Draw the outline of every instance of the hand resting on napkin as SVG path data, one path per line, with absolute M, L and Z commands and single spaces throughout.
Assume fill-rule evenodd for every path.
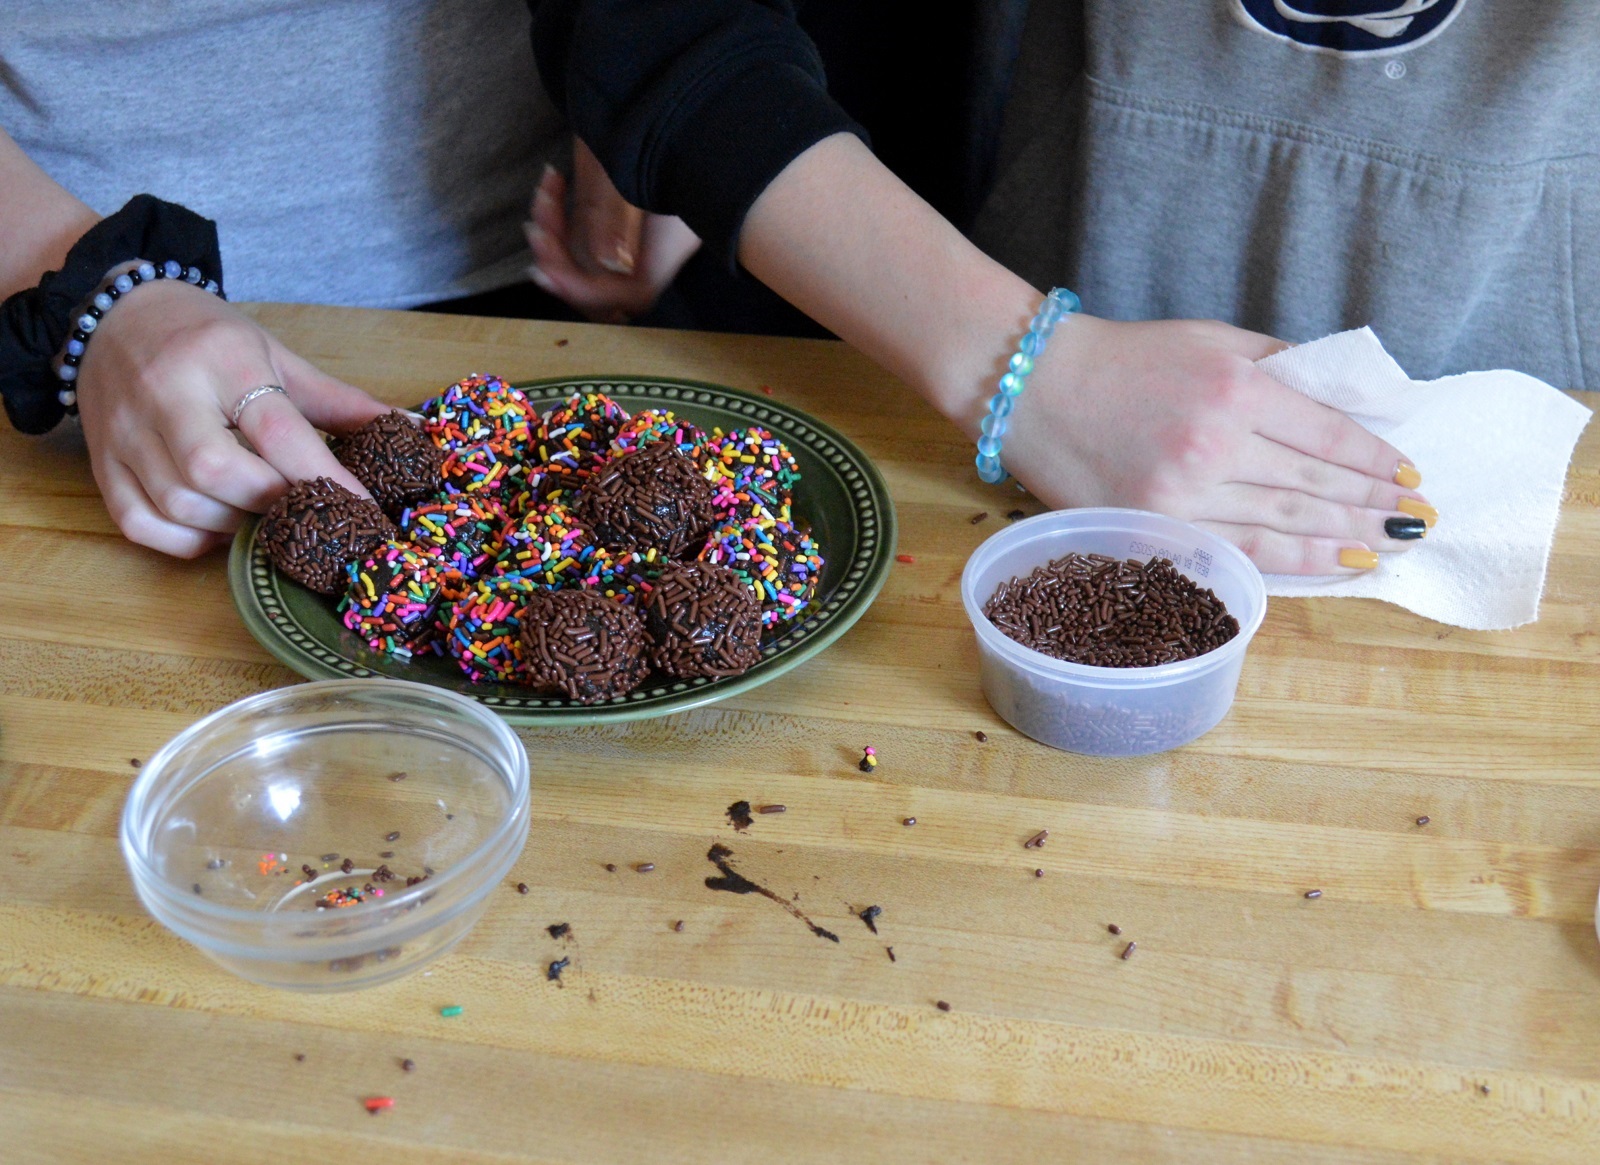
M 1428 497 L 1442 516 L 1423 542 L 1402 555 L 1383 555 L 1377 569 L 1357 575 L 1319 576 L 1266 575 L 1267 591 L 1272 596 L 1351 596 L 1383 599 L 1436 621 L 1476 630 L 1508 629 L 1536 620 L 1569 460 L 1591 411 L 1546 383 L 1513 370 L 1481 371 L 1421 382 L 1409 379 L 1368 327 L 1337 334 L 1266 357 L 1256 367 L 1312 399 L 1341 410 L 1377 436 L 1406 451 L 1424 475 Z

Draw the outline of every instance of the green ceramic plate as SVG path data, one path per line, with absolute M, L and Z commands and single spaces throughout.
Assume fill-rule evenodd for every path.
M 542 380 L 519 385 L 542 410 L 575 392 L 604 391 L 632 412 L 649 407 L 667 408 L 708 430 L 760 425 L 776 433 L 794 453 L 803 475 L 793 505 L 797 524 L 810 526 L 826 560 L 818 593 L 805 618 L 785 625 L 763 645 L 761 661 L 740 677 L 717 680 L 660 680 L 613 701 L 587 706 L 536 696 L 517 686 L 469 683 L 451 659 L 423 656 L 408 664 L 373 651 L 343 627 L 334 611 L 335 600 L 303 589 L 274 570 L 256 539 L 256 521 L 247 522 L 235 539 L 229 561 L 230 590 L 247 628 L 275 657 L 300 674 L 311 679 L 382 676 L 430 683 L 475 697 L 513 723 L 538 726 L 591 724 L 659 716 L 703 705 L 760 686 L 820 652 L 860 618 L 881 589 L 893 561 L 896 539 L 896 514 L 880 474 L 858 448 L 838 432 L 799 411 L 772 400 L 713 385 L 687 381 L 618 377 Z

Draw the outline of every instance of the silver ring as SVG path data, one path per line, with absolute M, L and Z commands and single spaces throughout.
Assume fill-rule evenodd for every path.
M 231 423 L 234 428 L 238 427 L 239 420 L 245 408 L 258 397 L 271 393 L 287 394 L 283 386 L 274 384 L 263 384 L 251 390 L 244 395 L 235 406 L 232 412 Z

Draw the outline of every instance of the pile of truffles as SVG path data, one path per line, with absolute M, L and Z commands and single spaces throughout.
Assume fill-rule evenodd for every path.
M 576 394 L 541 416 L 522 392 L 495 376 L 473 375 L 422 404 L 420 422 L 394 411 L 333 442 L 335 457 L 373 493 L 369 502 L 325 478 L 297 483 L 265 516 L 258 536 L 276 567 L 304 587 L 340 598 L 342 622 L 371 648 L 405 659 L 430 653 L 452 657 L 472 681 L 524 685 L 539 693 L 587 704 L 623 697 L 655 674 L 674 679 L 736 677 L 760 659 L 761 637 L 800 615 L 814 598 L 824 560 L 812 537 L 792 522 L 793 491 L 800 478 L 795 458 L 777 437 L 761 427 L 708 433 L 662 409 L 631 414 L 603 393 Z

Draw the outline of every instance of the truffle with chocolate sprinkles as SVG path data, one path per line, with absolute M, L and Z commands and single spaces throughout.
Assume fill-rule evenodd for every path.
M 647 673 L 644 624 L 636 610 L 585 590 L 537 592 L 530 596 L 521 617 L 522 652 L 526 681 L 536 690 L 588 705 L 628 694 L 643 681 Z
M 650 639 L 649 656 L 651 664 L 665 674 L 679 678 L 737 676 L 760 660 L 761 606 L 742 576 L 727 567 L 701 562 L 687 562 L 668 566 L 656 581 L 644 607 L 645 629 Z
M 698 549 L 715 522 L 711 485 L 698 473 L 693 463 L 667 442 L 659 442 L 616 457 L 594 473 L 572 504 L 573 513 L 599 543 L 610 549 L 645 551 L 653 547 L 670 558 Z
M 375 502 L 357 496 L 329 478 L 298 482 L 265 513 L 257 536 L 275 566 L 288 577 L 314 591 L 330 595 L 342 592 L 347 584 L 347 565 L 364 558 L 397 532 L 394 525 Z
M 444 453 L 404 412 L 393 410 L 332 443 L 331 449 L 338 461 L 366 486 L 379 506 L 392 518 L 397 518 L 407 505 L 427 498 L 439 490 Z

